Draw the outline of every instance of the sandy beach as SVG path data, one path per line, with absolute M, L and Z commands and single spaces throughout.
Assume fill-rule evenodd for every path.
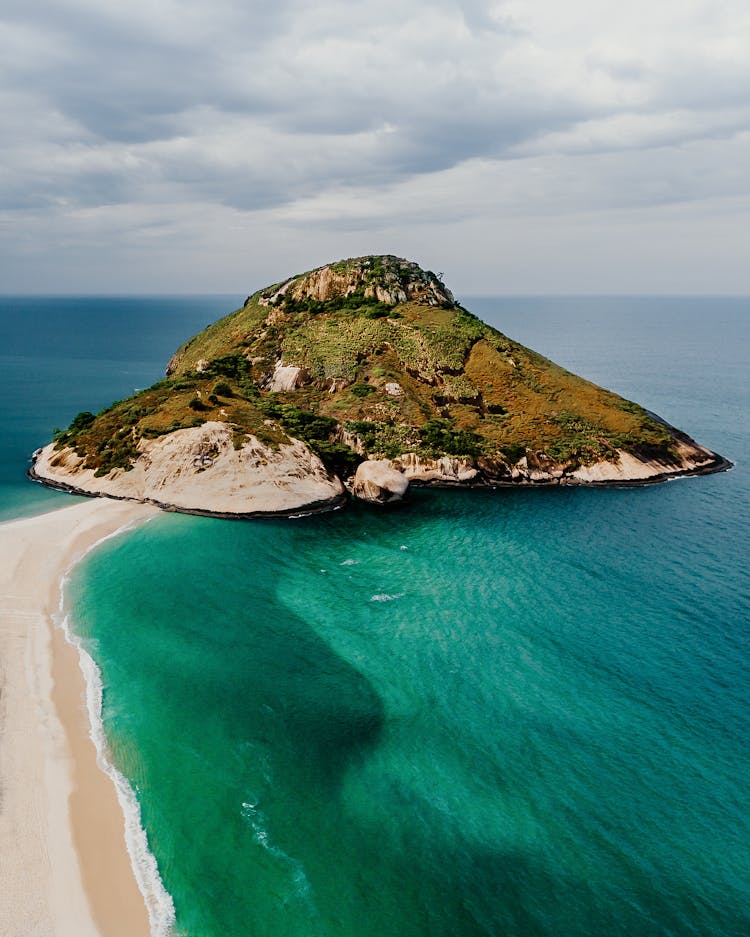
M 0 937 L 148 937 L 149 925 L 145 904 L 136 882 L 124 839 L 124 816 L 112 781 L 98 766 L 85 703 L 85 685 L 77 653 L 52 620 L 59 607 L 61 577 L 96 542 L 124 526 L 143 521 L 157 509 L 132 502 L 94 499 L 49 513 L 0 525 Z

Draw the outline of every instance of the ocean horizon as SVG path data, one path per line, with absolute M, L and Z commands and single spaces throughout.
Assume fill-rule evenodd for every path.
M 247 933 L 336 937 L 519 935 L 744 935 L 750 931 L 750 823 L 746 808 L 750 791 L 750 624 L 748 454 L 750 299 L 746 297 L 539 297 L 461 297 L 468 310 L 564 367 L 647 407 L 736 464 L 730 472 L 642 488 L 413 492 L 408 505 L 390 513 L 359 505 L 315 518 L 242 522 L 168 514 L 102 544 L 75 569 L 67 588 L 70 624 L 96 666 L 88 680 L 102 682 L 102 725 L 113 763 L 129 784 L 164 888 L 175 905 L 174 933 L 191 937 L 230 937 Z M 32 452 L 80 410 L 95 410 L 158 379 L 177 344 L 241 303 L 243 296 L 164 297 L 1 297 L 0 520 L 72 504 L 71 497 L 30 484 L 24 475 Z

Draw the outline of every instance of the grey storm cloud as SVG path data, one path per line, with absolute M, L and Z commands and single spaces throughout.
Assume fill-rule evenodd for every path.
M 431 204 L 435 220 L 463 220 L 473 213 L 577 212 L 748 195 L 739 167 L 747 156 L 750 121 L 750 19 L 742 1 L 632 0 L 627 8 L 613 0 L 576 0 L 564 6 L 551 0 L 382 0 L 377 5 L 356 0 L 281 0 L 274 4 L 233 0 L 135 0 L 127 5 L 111 0 L 5 0 L 0 21 L 0 113 L 4 142 L 0 165 L 0 229 L 38 243 L 44 222 L 55 221 L 68 243 L 89 225 L 150 230 L 156 206 L 172 235 L 214 206 L 217 227 L 225 212 L 256 213 L 266 224 L 351 225 L 427 223 Z

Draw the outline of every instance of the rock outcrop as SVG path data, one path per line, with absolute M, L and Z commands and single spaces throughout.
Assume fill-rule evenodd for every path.
M 307 377 L 304 369 L 291 365 L 285 365 L 280 361 L 278 361 L 270 381 L 269 390 L 275 393 L 284 393 L 296 390 L 306 382 Z
M 352 487 L 352 493 L 361 500 L 377 504 L 391 504 L 402 501 L 407 492 L 409 485 L 409 480 L 406 475 L 398 471 L 389 460 L 366 460 L 359 465 L 354 476 Z
M 373 299 L 391 306 L 413 301 L 431 306 L 446 307 L 454 304 L 453 296 L 436 275 L 422 270 L 418 265 L 389 255 L 381 257 L 357 258 L 360 262 L 354 267 L 351 262 L 327 265 L 269 288 L 260 293 L 258 301 L 262 306 L 275 306 L 285 302 L 298 302 L 308 300 L 322 303 L 345 298 L 360 292 L 365 298 Z
M 476 481 L 479 475 L 478 470 L 471 460 L 450 456 L 445 456 L 437 459 L 420 456 L 413 452 L 404 454 L 395 460 L 395 464 L 404 474 L 409 481 L 448 485 L 466 484 Z
M 138 457 L 130 471 L 115 469 L 98 477 L 94 470 L 84 468 L 84 459 L 68 446 L 57 451 L 51 444 L 37 452 L 32 472 L 34 478 L 48 485 L 80 494 L 101 495 L 154 503 L 164 508 L 193 513 L 227 516 L 254 516 L 297 513 L 336 507 L 345 501 L 345 490 L 339 479 L 329 473 L 319 458 L 298 440 L 274 449 L 249 436 L 238 449 L 234 447 L 231 430 L 222 422 L 207 422 L 198 427 L 180 430 L 154 440 L 144 440 Z
M 699 474 L 703 471 L 709 471 L 717 465 L 716 454 L 692 441 L 680 440 L 675 445 L 676 457 L 671 461 L 655 458 L 639 457 L 623 450 L 618 451 L 616 460 L 599 462 L 589 465 L 580 466 L 570 473 L 568 477 L 584 484 L 621 484 L 646 483 L 661 480 L 677 474 Z

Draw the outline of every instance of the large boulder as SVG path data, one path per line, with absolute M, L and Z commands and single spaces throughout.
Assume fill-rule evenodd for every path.
M 361 463 L 358 467 L 354 477 L 352 492 L 357 498 L 371 503 L 382 504 L 394 503 L 403 500 L 409 486 L 409 481 L 404 474 L 395 469 L 389 460 L 369 460 Z
M 209 421 L 198 427 L 184 428 L 154 439 L 141 439 L 139 453 L 129 471 L 117 468 L 102 476 L 85 466 L 85 459 L 71 447 L 57 449 L 51 444 L 37 451 L 31 477 L 48 485 L 80 494 L 102 495 L 154 503 L 166 509 L 224 516 L 280 515 L 336 507 L 343 503 L 346 494 L 340 479 L 330 474 L 321 461 L 303 442 L 294 439 L 273 448 L 248 433 L 236 449 L 232 427 L 220 421 Z
M 307 375 L 304 369 L 293 365 L 284 365 L 280 359 L 276 364 L 268 389 L 272 392 L 278 392 L 285 393 L 294 391 L 307 382 Z

